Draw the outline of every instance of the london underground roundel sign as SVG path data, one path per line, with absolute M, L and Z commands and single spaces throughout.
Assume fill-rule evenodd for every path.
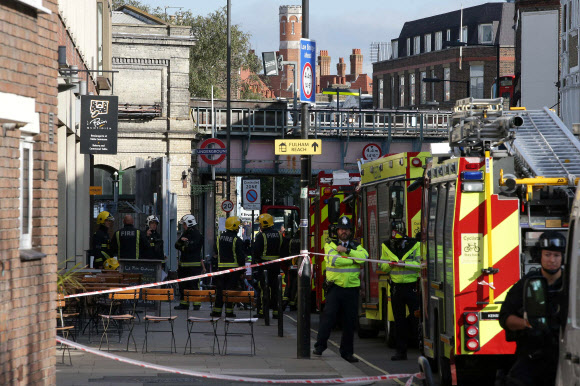
M 205 162 L 210 165 L 217 165 L 225 160 L 227 150 L 225 145 L 222 141 L 217 138 L 208 138 L 202 142 L 199 146 L 199 152 L 201 159 Z M 210 155 L 218 155 L 216 158 L 212 159 L 207 156 Z M 210 144 L 215 144 L 214 148 L 209 148 Z

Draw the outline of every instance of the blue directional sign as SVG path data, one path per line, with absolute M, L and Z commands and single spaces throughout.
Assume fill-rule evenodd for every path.
M 197 149 L 195 150 L 196 154 L 201 155 L 208 155 L 225 154 L 227 153 L 227 149 L 216 148 L 213 148 L 209 149 Z
M 300 39 L 300 55 L 301 77 L 300 86 L 301 84 L 300 96 L 301 102 L 315 103 L 316 85 L 316 76 L 315 72 L 316 66 L 315 62 L 316 52 L 316 42 L 309 39 Z

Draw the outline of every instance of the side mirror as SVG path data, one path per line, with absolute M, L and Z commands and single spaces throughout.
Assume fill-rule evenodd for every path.
M 337 197 L 333 197 L 329 199 L 328 200 L 328 218 L 330 223 L 335 225 L 338 221 L 340 217 L 340 199 Z
M 547 328 L 548 305 L 547 301 L 548 297 L 547 280 L 543 277 L 535 277 L 526 279 L 524 286 L 524 317 L 528 319 L 533 328 Z
M 420 177 L 416 179 L 415 180 L 415 181 L 410 184 L 407 189 L 409 193 L 410 192 L 414 191 L 417 189 L 422 186 L 424 181 L 424 177 Z

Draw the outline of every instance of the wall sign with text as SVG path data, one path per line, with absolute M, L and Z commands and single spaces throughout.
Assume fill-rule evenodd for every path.
M 117 154 L 118 113 L 118 96 L 103 96 L 87 95 L 81 97 L 80 136 L 80 150 L 81 154 Z

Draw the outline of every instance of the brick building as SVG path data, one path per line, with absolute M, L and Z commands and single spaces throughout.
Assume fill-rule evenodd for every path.
M 0 265 L 0 385 L 56 384 L 55 369 L 55 325 L 53 311 L 56 305 L 57 233 L 57 151 L 56 136 L 58 92 L 57 87 L 57 32 L 59 21 L 57 0 L 46 0 L 39 2 L 5 0 L 0 3 L 0 120 Z
M 363 64 L 363 56 L 360 49 L 354 48 L 350 57 L 350 74 L 346 73 L 347 69 L 347 65 L 341 56 L 337 65 L 337 74 L 333 76 L 330 72 L 331 57 L 329 55 L 327 50 L 320 50 L 318 58 L 317 87 L 317 93 L 321 93 L 324 88 L 328 88 L 344 86 L 345 88 L 360 89 L 362 94 L 372 94 L 372 79 L 366 74 L 362 74 Z
M 499 45 L 500 76 L 514 74 L 514 34 L 513 25 L 514 3 L 486 3 L 481 5 L 421 19 L 405 23 L 398 38 L 391 41 L 392 54 L 389 60 L 373 63 L 373 86 L 374 106 L 378 108 L 450 108 L 455 104 L 455 100 L 467 97 L 490 98 L 492 86 L 497 73 L 496 66 L 498 57 L 495 45 Z M 444 47 L 444 41 L 456 42 L 460 41 L 468 44 L 464 47 Z M 422 78 L 435 78 L 446 81 L 435 83 L 422 82 Z M 486 44 L 492 46 L 480 46 Z

